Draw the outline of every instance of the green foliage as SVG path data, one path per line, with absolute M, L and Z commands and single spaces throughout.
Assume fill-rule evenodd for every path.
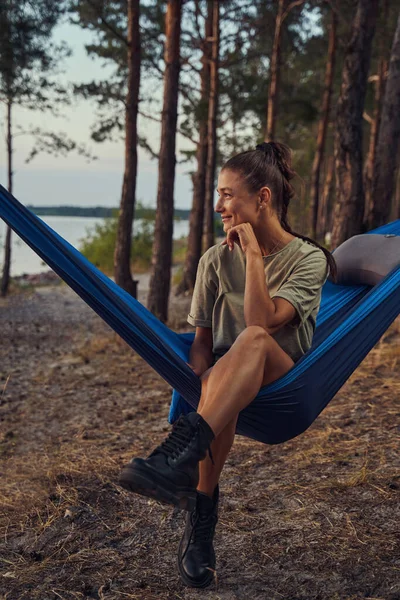
M 80 250 L 83 255 L 98 268 L 107 273 L 112 273 L 113 269 L 113 254 L 116 240 L 116 236 L 118 221 L 118 217 L 116 213 L 112 218 L 105 218 L 102 223 L 95 224 L 93 228 L 87 230 L 87 235 L 85 239 L 81 240 Z
M 113 274 L 113 261 L 118 222 L 118 210 L 114 209 L 111 217 L 104 218 L 102 222 L 96 224 L 88 230 L 85 239 L 81 240 L 80 251 L 88 260 L 107 274 Z M 150 269 L 154 234 L 155 210 L 138 203 L 135 213 L 140 215 L 140 225 L 136 219 L 134 223 L 134 234 L 132 242 L 131 264 L 134 272 L 142 272 Z M 182 238 L 173 242 L 173 265 L 179 265 L 184 263 L 187 249 L 187 238 Z M 215 219 L 214 223 L 216 237 L 224 236 L 223 227 L 220 219 Z
M 114 251 L 116 240 L 118 221 L 118 211 L 114 210 L 112 217 L 105 219 L 87 231 L 87 237 L 81 241 L 81 245 L 80 250 L 87 259 L 104 272 L 108 274 L 112 274 L 114 261 Z M 154 232 L 154 211 L 138 203 L 138 209 L 143 215 L 139 226 L 136 220 L 134 224 L 134 234 L 132 242 L 132 246 L 131 261 L 135 271 L 140 271 L 147 270 L 150 266 L 151 262 L 153 238 Z
M 0 9 L 0 100 L 22 105 L 27 108 L 45 110 L 55 110 L 54 100 L 65 100 L 66 90 L 62 88 L 50 76 L 54 74 L 61 59 L 70 54 L 69 49 L 63 44 L 56 47 L 52 41 L 53 31 L 64 11 L 64 2 L 50 3 L 46 0 L 38 0 L 33 4 L 25 0 L 17 2 L 10 0 L 1 0 Z
M 223 237 L 224 235 L 223 225 L 222 221 L 220 217 L 214 219 L 214 228 L 215 236 L 218 237 Z
M 127 0 L 69 0 L 69 10 L 71 22 L 92 33 L 92 42 L 85 46 L 88 55 L 112 67 L 113 71 L 105 80 L 99 81 L 92 80 L 74 85 L 74 93 L 85 99 L 95 101 L 97 107 L 96 116 L 91 128 L 91 136 L 94 141 L 100 143 L 106 140 L 120 141 L 125 136 L 125 106 L 128 75 L 127 54 Z M 154 89 L 146 90 L 150 79 L 157 80 L 157 87 L 162 76 L 164 66 L 163 55 L 164 16 L 167 2 L 160 0 L 140 0 L 140 40 L 142 73 L 147 75 L 141 86 L 141 111 L 146 101 L 146 109 L 151 115 L 155 112 L 153 106 Z M 153 155 L 149 142 L 141 135 L 138 142 Z
M 56 116 L 60 115 L 62 106 L 71 102 L 67 87 L 61 85 L 57 79 L 62 61 L 70 55 L 71 51 L 65 43 L 55 45 L 53 39 L 54 30 L 61 20 L 66 10 L 65 1 L 53 2 L 46 0 L 37 0 L 33 3 L 27 0 L 1 0 L 0 5 L 0 102 L 9 105 L 10 109 L 16 105 L 21 106 L 25 109 L 51 113 Z M 96 158 L 86 148 L 84 144 L 78 144 L 62 132 L 57 133 L 37 127 L 20 128 L 17 124 L 18 135 L 26 134 L 34 138 L 34 144 L 25 162 L 30 162 L 34 157 L 43 152 L 57 156 L 66 156 L 69 152 L 74 151 L 89 160 Z M 14 116 L 9 124 L 14 129 Z

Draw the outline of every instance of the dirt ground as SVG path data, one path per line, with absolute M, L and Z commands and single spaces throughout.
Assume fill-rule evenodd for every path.
M 399 317 L 308 431 L 283 445 L 269 446 L 237 436 L 222 476 L 220 513 L 215 542 L 217 569 L 215 581 L 206 591 L 187 588 L 180 581 L 175 558 L 184 525 L 184 512 L 122 490 L 116 483 L 119 470 L 132 456 L 146 456 L 170 431 L 167 420 L 172 388 L 102 322 L 68 287 L 61 285 L 29 290 L 0 301 L 0 518 L 0 600 L 140 599 L 269 600 L 400 600 L 400 463 L 399 459 L 400 327 Z M 190 298 L 172 301 L 171 325 L 178 330 L 192 330 L 185 324 Z M 146 300 L 143 285 L 140 300 Z

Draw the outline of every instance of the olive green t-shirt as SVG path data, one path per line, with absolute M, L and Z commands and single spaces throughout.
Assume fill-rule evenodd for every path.
M 329 266 L 324 252 L 312 244 L 300 238 L 296 237 L 280 250 L 263 258 L 267 286 L 270 297 L 282 297 L 289 301 L 296 310 L 296 318 L 271 335 L 295 363 L 310 348 L 316 324 L 316 319 L 320 304 L 322 287 L 329 274 Z M 216 360 L 229 350 L 237 337 L 246 327 L 244 316 L 244 301 L 246 266 L 246 257 L 237 243 L 231 252 L 227 245 L 217 244 L 207 250 L 201 258 L 199 263 L 190 311 L 187 320 L 192 326 L 211 327 L 213 336 L 213 351 Z

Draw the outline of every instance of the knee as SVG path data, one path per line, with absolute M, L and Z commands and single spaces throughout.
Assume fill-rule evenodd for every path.
M 270 336 L 266 330 L 262 327 L 257 325 L 252 325 L 245 328 L 240 334 L 237 339 L 239 341 L 245 344 L 247 348 L 250 344 L 254 349 L 259 349 L 265 352 L 269 344 Z

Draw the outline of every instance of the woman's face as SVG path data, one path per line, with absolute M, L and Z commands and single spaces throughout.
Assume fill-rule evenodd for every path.
M 220 214 L 222 219 L 224 232 L 227 232 L 232 227 L 247 222 L 256 226 L 260 218 L 260 196 L 257 194 L 250 193 L 243 179 L 239 173 L 224 168 L 219 174 L 217 190 L 219 197 L 215 207 L 215 211 Z

